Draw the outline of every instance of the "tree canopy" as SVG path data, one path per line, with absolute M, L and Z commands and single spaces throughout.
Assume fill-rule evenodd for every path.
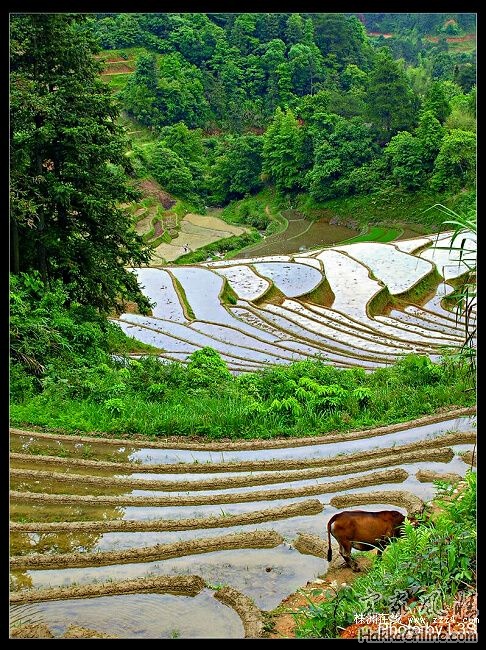
M 80 17 L 67 14 L 26 14 L 11 16 L 11 258 L 13 272 L 38 270 L 46 284 L 60 277 L 68 289 L 71 300 L 107 311 L 120 306 L 124 300 L 134 300 L 147 309 L 147 302 L 140 292 L 135 276 L 124 267 L 146 263 L 150 256 L 140 237 L 135 233 L 119 204 L 134 197 L 128 182 L 129 163 L 124 154 L 124 138 L 116 123 L 119 107 L 99 77 L 100 66 L 93 57 L 95 44 L 79 28 Z

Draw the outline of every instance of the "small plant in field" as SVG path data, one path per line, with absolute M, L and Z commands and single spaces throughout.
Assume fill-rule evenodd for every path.
M 106 400 L 103 404 L 105 408 L 111 415 L 115 416 L 119 416 L 123 414 L 125 410 L 125 405 L 123 400 L 119 398 L 111 398 L 113 399 Z
M 58 451 L 57 455 L 61 457 L 68 457 L 69 455 L 69 449 L 65 447 L 60 443 L 58 445 L 57 453 Z
M 181 634 L 177 629 L 175 629 L 170 632 L 170 638 L 180 638 Z
M 82 450 L 82 457 L 85 459 L 89 459 L 93 457 L 94 453 L 92 448 L 90 445 L 84 444 Z

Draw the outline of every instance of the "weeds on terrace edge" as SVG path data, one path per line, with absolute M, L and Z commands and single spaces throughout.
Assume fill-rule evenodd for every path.
M 439 496 L 436 502 L 442 507 L 442 512 L 433 520 L 424 515 L 417 528 L 405 521 L 403 537 L 391 543 L 380 558 L 376 556 L 368 573 L 360 577 L 350 586 L 345 586 L 335 595 L 323 603 L 301 608 L 295 616 L 297 624 L 296 633 L 297 638 L 335 638 L 347 627 L 363 616 L 375 614 L 402 614 L 409 611 L 426 620 L 432 620 L 451 604 L 455 597 L 462 593 L 473 593 L 476 587 L 476 473 L 468 471 L 465 478 L 465 490 L 454 493 L 454 487 L 444 482 L 436 482 Z

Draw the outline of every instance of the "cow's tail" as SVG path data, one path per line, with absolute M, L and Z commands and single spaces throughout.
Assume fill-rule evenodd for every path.
M 333 522 L 334 517 L 332 517 L 328 522 L 327 526 L 328 538 L 328 545 L 327 560 L 329 563 L 332 559 L 331 535 L 331 526 Z

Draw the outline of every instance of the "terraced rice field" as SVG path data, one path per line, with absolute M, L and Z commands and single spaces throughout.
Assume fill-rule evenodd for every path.
M 205 216 L 188 213 L 181 222 L 179 233 L 170 243 L 162 243 L 154 249 L 152 263 L 154 265 L 162 264 L 173 261 L 185 253 L 202 247 L 214 242 L 247 232 L 247 228 L 240 227 L 229 224 L 214 216 Z
M 468 467 L 461 454 L 473 452 L 476 437 L 474 409 L 463 409 L 440 416 L 424 418 L 411 423 L 311 439 L 199 443 L 153 442 L 80 437 L 11 430 L 11 510 L 11 627 L 26 624 L 46 625 L 59 638 L 71 625 L 122 638 L 226 638 L 257 637 L 263 633 L 262 612 L 272 610 L 290 593 L 328 569 L 322 551 L 327 521 L 339 508 L 358 507 L 372 510 L 393 507 L 405 513 L 417 511 L 434 493 L 433 479 L 445 473 L 463 477 Z
M 225 638 L 260 637 L 263 631 L 262 612 L 272 610 L 290 593 L 328 569 L 322 542 L 327 521 L 339 508 L 359 507 L 373 510 L 393 507 L 412 514 L 434 495 L 433 481 L 440 476 L 461 477 L 473 463 L 476 439 L 474 409 L 465 409 L 408 423 L 366 431 L 289 441 L 285 440 L 200 443 L 104 439 L 10 430 L 11 536 L 11 629 L 23 629 L 23 624 L 42 626 L 55 636 L 67 638 L 81 628 L 116 638 Z M 462 272 L 455 259 L 433 251 L 434 236 L 388 244 L 356 243 L 297 254 L 224 261 L 193 266 L 133 269 L 147 296 L 155 303 L 151 317 L 128 313 L 115 320 L 125 332 L 162 350 L 161 360 L 186 362 L 191 353 L 207 345 L 217 350 L 233 373 L 247 372 L 300 359 L 319 358 L 339 367 L 377 368 L 413 351 L 438 359 L 444 346 L 459 347 L 463 339 L 463 323 L 447 310 L 442 299 L 453 290 L 448 282 Z M 229 301 L 228 284 L 238 299 Z M 439 238 L 447 245 L 447 233 Z
M 212 262 L 192 266 L 134 270 L 145 293 L 155 303 L 152 318 L 123 313 L 117 322 L 127 334 L 161 349 L 160 359 L 186 363 L 192 352 L 205 346 L 211 346 L 222 355 L 231 371 L 235 373 L 316 357 L 343 368 L 357 366 L 369 369 L 392 363 L 405 354 L 412 352 L 429 355 L 432 360 L 437 360 L 446 348 L 459 348 L 464 340 L 464 319 L 456 317 L 442 300 L 454 290 L 451 283 L 467 271 L 467 267 L 449 247 L 451 233 L 441 233 L 393 243 L 353 243 L 292 255 L 278 255 Z M 474 258 L 477 249 L 473 235 L 466 240 L 470 258 Z M 237 298 L 236 304 L 229 302 L 225 287 L 229 287 Z

